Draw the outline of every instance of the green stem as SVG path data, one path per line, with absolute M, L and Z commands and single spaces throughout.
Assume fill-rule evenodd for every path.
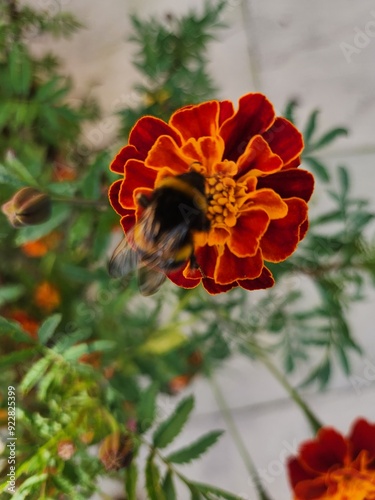
M 260 500 L 273 500 L 268 495 L 262 486 L 261 481 L 255 466 L 250 456 L 248 451 L 244 445 L 243 440 L 235 423 L 233 416 L 220 388 L 212 376 L 210 378 L 212 390 L 220 410 L 227 425 L 230 433 L 246 468 L 251 478 L 252 478 Z
M 311 427 L 311 428 L 315 435 L 322 426 L 322 424 L 305 402 L 301 397 L 295 388 L 291 386 L 291 385 L 283 373 L 278 369 L 264 352 L 261 348 L 252 344 L 248 348 L 256 355 L 257 359 L 261 361 L 271 373 L 279 382 L 284 388 L 290 396 L 303 412 L 307 419 Z
M 51 195 L 51 198 L 53 202 L 60 202 L 72 205 L 84 206 L 89 207 L 95 207 L 99 208 L 104 209 L 108 208 L 108 202 L 101 200 L 93 200 L 81 198 L 71 197 L 58 197 Z

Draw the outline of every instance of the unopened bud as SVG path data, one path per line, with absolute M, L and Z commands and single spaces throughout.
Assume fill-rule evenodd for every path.
M 107 471 L 117 471 L 128 466 L 130 464 L 133 457 L 133 444 L 130 436 L 116 432 L 106 437 L 101 444 L 99 451 L 99 457 Z
M 49 219 L 51 212 L 51 201 L 49 196 L 34 188 L 30 187 L 25 187 L 16 192 L 14 195 L 9 201 L 2 205 L 2 210 L 12 225 L 17 228 L 29 225 L 36 225 L 44 222 Z

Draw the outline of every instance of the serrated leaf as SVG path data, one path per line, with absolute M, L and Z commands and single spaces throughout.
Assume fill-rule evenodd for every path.
M 13 352 L 7 355 L 2 355 L 0 358 L 0 370 L 3 370 L 10 366 L 19 364 L 37 354 L 37 349 L 21 349 L 23 350 Z
M 224 490 L 223 489 L 208 485 L 203 483 L 195 482 L 190 482 L 191 486 L 196 489 L 203 494 L 212 494 L 219 498 L 221 498 L 227 500 L 242 500 L 244 499 L 240 497 Z
M 102 351 L 111 350 L 115 347 L 115 342 L 107 340 L 98 340 L 88 344 L 86 343 L 75 345 L 67 350 L 63 355 L 64 359 L 67 361 L 74 361 L 78 359 L 83 355 L 98 351 Z
M 41 344 L 45 345 L 50 339 L 54 333 L 62 318 L 62 314 L 54 314 L 46 319 L 42 324 L 39 329 L 38 333 L 38 337 Z
M 137 424 L 139 432 L 142 433 L 146 432 L 152 425 L 154 421 L 156 413 L 156 398 L 158 391 L 159 385 L 155 383 L 149 386 L 142 394 L 139 402 L 137 406 Z
M 165 500 L 165 497 L 162 491 L 160 481 L 160 473 L 158 468 L 154 462 L 154 458 L 153 453 L 148 457 L 145 470 L 146 488 L 149 500 Z
M 330 180 L 330 176 L 327 169 L 320 161 L 315 158 L 307 156 L 302 159 L 307 162 L 313 172 L 318 178 L 324 182 L 329 182 Z
M 216 443 L 219 438 L 223 433 L 223 431 L 211 431 L 203 436 L 193 443 L 186 447 L 180 450 L 178 450 L 170 454 L 166 459 L 171 462 L 180 464 L 187 463 L 198 458 L 204 453 L 213 445 Z
M 154 447 L 163 448 L 170 444 L 173 440 L 181 431 L 194 407 L 194 398 L 190 396 L 180 402 L 171 416 L 161 423 L 154 433 L 153 438 Z
M 332 142 L 337 138 L 341 136 L 345 136 L 348 135 L 348 129 L 343 127 L 338 127 L 333 129 L 321 137 L 315 144 L 311 145 L 311 149 L 315 151 L 316 150 L 328 145 Z
M 165 477 L 162 485 L 162 489 L 164 493 L 166 500 L 176 500 L 177 498 L 173 480 L 173 476 L 171 470 L 168 470 L 168 471 Z
M 137 500 L 137 486 L 138 472 L 137 467 L 134 461 L 132 461 L 128 467 L 127 467 L 125 475 L 125 486 L 126 496 L 127 500 Z
M 31 390 L 39 381 L 46 372 L 52 363 L 52 359 L 48 357 L 45 357 L 38 360 L 29 370 L 24 377 L 20 385 L 21 391 L 25 394 Z
M 306 144 L 310 144 L 309 143 L 313 134 L 316 129 L 318 115 L 319 115 L 320 111 L 321 110 L 317 109 L 312 112 L 308 118 L 308 120 L 303 134 L 304 138 Z
M 155 354 L 159 355 L 164 354 L 178 347 L 182 344 L 187 341 L 187 337 L 183 333 L 176 329 L 174 330 L 168 330 L 159 332 L 150 338 L 141 346 L 140 350 L 145 353 Z

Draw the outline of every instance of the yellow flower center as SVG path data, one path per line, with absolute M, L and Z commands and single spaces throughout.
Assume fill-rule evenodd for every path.
M 331 477 L 337 484 L 338 490 L 333 496 L 329 496 L 330 500 L 371 500 L 375 499 L 375 471 L 365 470 L 359 471 L 347 466 L 346 468 L 340 469 L 332 473 Z
M 228 227 L 234 227 L 241 207 L 243 198 L 246 196 L 247 190 L 245 183 L 237 183 L 232 177 L 219 175 L 217 176 L 207 178 L 207 195 L 209 203 L 207 216 L 211 221 L 211 225 L 223 224 Z

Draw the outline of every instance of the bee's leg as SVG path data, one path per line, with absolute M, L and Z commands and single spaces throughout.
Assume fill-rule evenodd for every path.
M 199 265 L 193 252 L 190 258 L 190 267 L 195 270 L 199 270 L 202 276 L 202 278 L 206 278 L 206 276 L 205 274 Z
M 137 202 L 142 208 L 146 208 L 150 205 L 150 201 L 148 197 L 144 194 L 139 194 L 137 197 Z

